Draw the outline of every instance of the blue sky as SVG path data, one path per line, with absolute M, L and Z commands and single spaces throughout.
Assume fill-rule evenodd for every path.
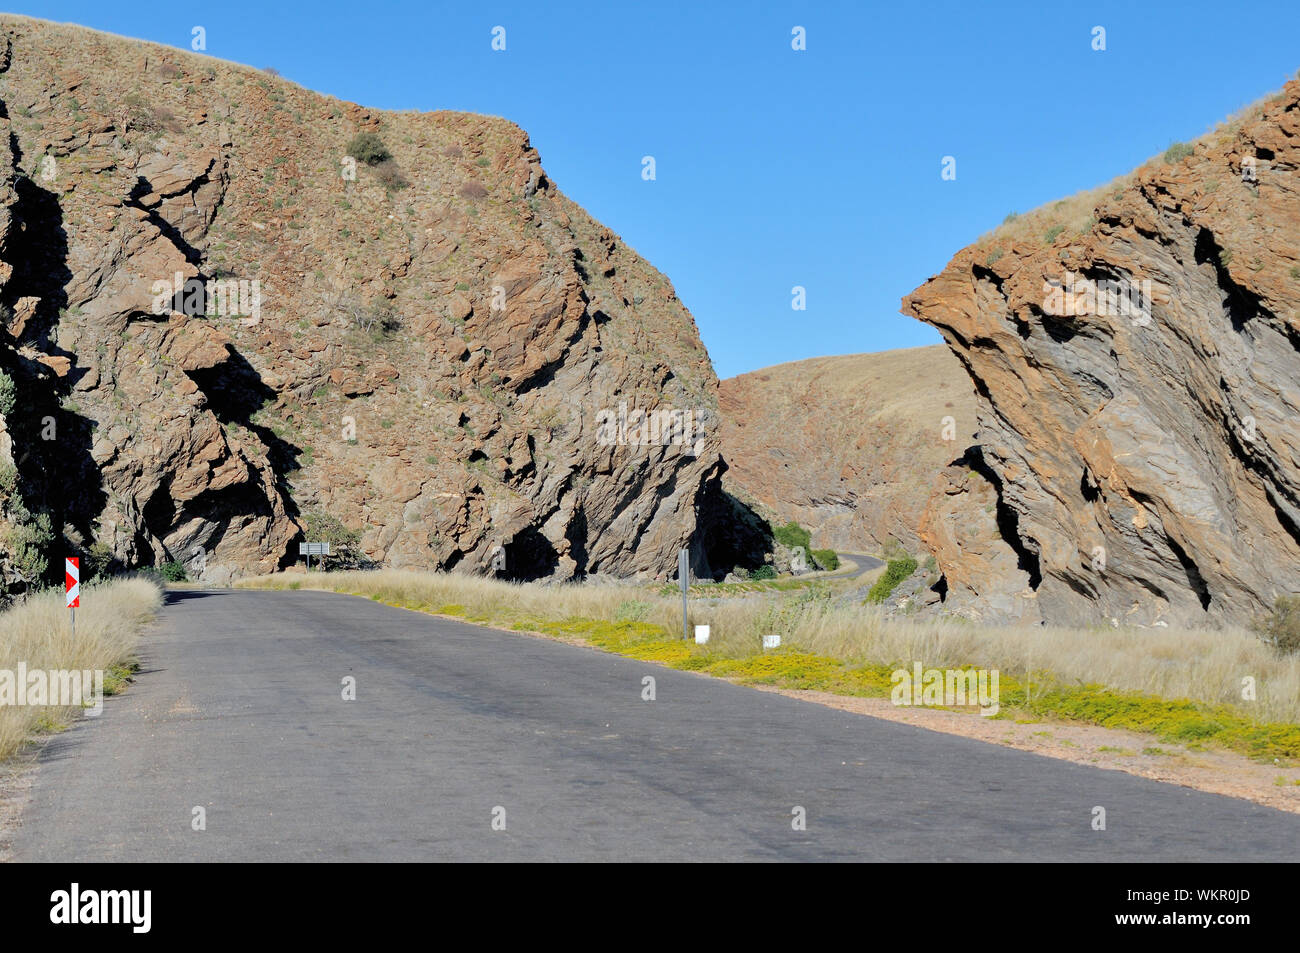
M 1108 181 L 1175 142 L 1196 137 L 1238 108 L 1281 86 L 1300 66 L 1300 3 L 1176 2 L 992 2 L 789 3 L 631 2 L 466 3 L 317 0 L 311 3 L 45 0 L 10 5 L 16 11 L 188 49 L 193 25 L 205 27 L 208 54 L 258 67 L 270 66 L 307 87 L 378 108 L 470 110 L 507 117 L 528 130 L 554 182 L 667 275 L 694 314 L 720 377 L 802 357 L 889 349 L 937 342 L 938 334 L 897 312 L 900 298 L 942 267 L 954 252 L 1017 211 Z M 791 310 L 791 288 L 807 288 L 807 311 Z M 806 28 L 807 50 L 791 50 L 791 28 Z M 940 179 L 942 157 L 957 160 L 956 181 Z M 492 28 L 506 27 L 506 51 L 491 50 Z M 640 177 L 644 155 L 656 157 L 656 181 Z M 1106 51 L 1092 50 L 1092 28 L 1106 28 Z

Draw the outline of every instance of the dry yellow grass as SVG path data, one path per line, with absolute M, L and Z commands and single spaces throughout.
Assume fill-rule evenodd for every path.
M 691 622 L 711 625 L 711 649 L 718 654 L 740 658 L 760 653 L 760 635 L 780 633 L 786 646 L 837 659 L 894 666 L 920 661 L 928 668 L 953 668 L 964 665 L 997 669 L 1019 679 L 1030 671 L 1034 683 L 1051 677 L 1064 684 L 1096 684 L 1110 689 L 1231 706 L 1255 721 L 1300 724 L 1300 655 L 1282 656 L 1247 630 L 1075 629 L 1056 627 L 985 627 L 950 621 L 888 618 L 876 607 L 838 604 L 829 590 L 793 596 L 759 597 L 692 602 Z M 452 612 L 503 625 L 582 618 L 612 621 L 633 619 L 661 625 L 674 634 L 681 626 L 680 600 L 653 588 L 631 585 L 522 585 L 475 577 L 387 570 L 380 571 L 261 577 L 238 583 L 249 588 L 302 588 L 349 592 L 412 608 Z M 1254 678 L 1257 699 L 1242 700 L 1242 679 Z
M 33 594 L 21 603 L 0 614 L 0 669 L 13 672 L 24 662 L 28 670 L 108 670 L 131 662 L 142 626 L 152 617 L 161 604 L 162 590 L 147 580 L 136 578 L 84 585 L 81 596 L 82 608 L 77 610 L 75 641 L 69 630 L 69 618 L 62 592 L 54 590 Z M 57 724 L 75 715 L 75 709 L 28 706 L 0 706 L 0 761 L 12 756 L 41 724 Z

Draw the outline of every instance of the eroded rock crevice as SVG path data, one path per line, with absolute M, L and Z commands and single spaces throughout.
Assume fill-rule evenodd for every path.
M 330 99 L 254 70 L 69 26 L 0 16 L 5 49 L 0 132 L 10 154 L 0 156 L 0 300 L 5 318 L 0 364 L 19 384 L 22 399 L 0 429 L 0 466 L 12 458 L 26 503 L 49 510 L 59 550 L 95 551 L 126 567 L 179 559 L 215 582 L 285 566 L 306 531 L 333 534 L 354 564 L 493 574 L 491 552 L 503 546 L 514 577 L 572 579 L 589 573 L 669 578 L 680 546 L 695 543 L 699 488 L 721 460 L 715 443 L 696 456 L 679 447 L 597 440 L 597 417 L 624 402 L 641 411 L 690 412 L 701 421 L 717 414 L 717 383 L 693 321 L 665 277 L 553 187 L 525 133 L 507 121 L 461 113 L 386 113 Z M 341 161 L 362 129 L 383 137 L 394 165 L 340 176 Z M 237 307 L 211 306 L 205 289 L 216 282 L 239 291 Z M 59 439 L 40 442 L 39 425 L 50 416 Z
M 1293 82 L 1237 127 L 1198 142 L 1191 154 L 1177 162 L 1152 161 L 1122 187 L 1101 191 L 1086 223 L 1057 227 L 1046 217 L 1039 239 L 1011 240 L 999 233 L 958 254 L 948 268 L 904 300 L 904 311 L 937 327 L 969 373 L 979 406 L 979 428 L 990 489 L 978 492 L 959 473 L 946 472 L 932 498 L 922 535 L 946 574 L 950 598 L 979 618 L 1037 618 L 1057 624 L 1244 624 L 1297 587 L 1300 435 L 1300 291 L 1293 239 L 1300 233 L 1300 195 L 1292 178 L 1300 160 L 1300 83 Z M 1140 311 L 1112 310 L 1101 292 L 1061 314 L 1044 292 L 1068 274 L 1087 285 L 1150 289 L 1148 303 Z M 1256 175 L 1243 174 L 1243 156 L 1254 156 Z

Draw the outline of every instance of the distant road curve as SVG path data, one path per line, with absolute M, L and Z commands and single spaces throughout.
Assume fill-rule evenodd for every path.
M 857 564 L 857 569 L 848 574 L 847 578 L 857 578 L 869 571 L 884 565 L 884 561 L 876 557 L 863 554 L 856 554 L 837 551 L 837 555 L 842 559 L 848 559 Z

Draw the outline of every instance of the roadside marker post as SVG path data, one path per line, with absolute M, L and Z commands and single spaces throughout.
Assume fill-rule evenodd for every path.
M 66 605 L 70 612 L 70 623 L 72 636 L 75 640 L 75 610 L 79 605 L 79 557 L 65 557 L 65 573 Z
M 307 571 L 310 572 L 311 555 L 326 556 L 332 555 L 330 542 L 319 542 L 315 543 L 305 542 L 299 544 L 299 554 L 306 556 Z
M 679 551 L 678 562 L 678 574 L 682 597 L 683 625 L 683 639 L 689 638 L 688 612 L 689 566 L 689 556 L 688 549 L 682 547 Z

